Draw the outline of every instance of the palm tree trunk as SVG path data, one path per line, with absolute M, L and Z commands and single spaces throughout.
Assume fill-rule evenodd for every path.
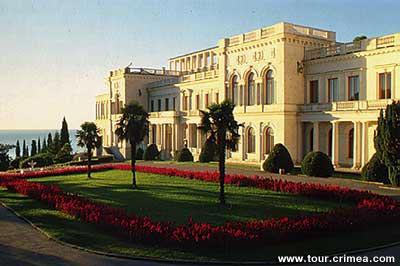
M 217 136 L 218 141 L 217 141 L 219 149 L 219 178 L 220 188 L 219 201 L 221 205 L 225 205 L 226 204 L 224 187 L 225 173 L 225 148 L 226 144 L 225 141 L 225 137 L 226 133 L 224 134 L 223 132 Z
M 91 165 L 92 153 L 91 149 L 88 149 L 88 178 L 91 178 Z
M 135 189 L 137 188 L 136 179 L 136 168 L 135 170 L 136 162 L 136 142 L 134 141 L 130 141 L 131 147 L 131 159 L 132 183 L 132 188 Z

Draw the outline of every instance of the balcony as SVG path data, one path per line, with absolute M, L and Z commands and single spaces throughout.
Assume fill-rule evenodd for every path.
M 183 71 L 182 82 L 190 82 L 200 80 L 218 78 L 218 74 L 219 65 L 217 64 L 213 64 L 215 65 L 208 66 L 194 70 L 188 71 Z
M 392 99 L 380 99 L 382 100 L 350 101 L 343 101 L 339 102 L 325 103 L 305 104 L 300 106 L 300 112 L 322 112 L 343 111 L 348 111 L 371 110 L 378 110 L 386 108 L 386 106 L 392 102 Z
M 150 119 L 159 118 L 173 118 L 177 117 L 181 115 L 181 112 L 179 111 L 161 111 L 159 112 L 151 112 L 149 113 L 149 117 Z
M 373 50 L 378 49 L 396 46 L 396 45 L 400 45 L 400 34 L 395 34 L 391 35 L 388 35 L 375 38 L 367 39 L 356 42 L 345 43 L 327 47 L 309 50 L 305 51 L 305 60 L 310 60 L 323 58 L 353 53 L 363 51 Z

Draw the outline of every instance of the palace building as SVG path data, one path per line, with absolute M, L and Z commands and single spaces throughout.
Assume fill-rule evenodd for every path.
M 360 169 L 374 153 L 373 139 L 380 110 L 395 99 L 400 99 L 400 33 L 345 43 L 337 42 L 335 32 L 281 22 L 272 26 L 219 40 L 217 46 L 168 59 L 168 69 L 126 68 L 110 71 L 107 80 L 108 84 L 107 93 L 96 97 L 96 122 L 103 135 L 103 150 L 129 159 L 129 144 L 119 141 L 114 133 L 116 122 L 120 116 L 120 107 L 132 100 L 138 100 L 150 113 L 150 131 L 146 143 L 156 143 L 163 159 L 172 159 L 177 150 L 188 147 L 196 159 L 206 138 L 198 128 L 201 118 L 199 110 L 204 110 L 211 104 L 230 98 L 235 104 L 235 118 L 245 126 L 240 129 L 241 137 L 237 151 L 227 153 L 227 161 L 254 163 L 263 161 L 276 143 L 282 143 L 287 147 L 294 161 L 300 163 L 305 154 L 313 149 L 329 154 L 335 167 Z

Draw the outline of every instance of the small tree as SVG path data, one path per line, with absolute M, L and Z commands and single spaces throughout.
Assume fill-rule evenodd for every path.
M 91 176 L 91 165 L 92 153 L 95 148 L 99 148 L 101 146 L 102 140 L 102 139 L 99 133 L 99 130 L 94 122 L 85 122 L 81 125 L 81 129 L 77 131 L 76 135 L 77 141 L 77 145 L 80 147 L 85 147 L 87 151 L 88 163 L 88 178 L 92 177 Z
M 68 125 L 64 116 L 62 123 L 62 127 L 60 133 L 60 145 L 61 149 L 66 143 L 70 144 L 70 138 L 68 129 Z
M 37 152 L 40 153 L 41 153 L 42 149 L 41 142 L 40 138 L 38 138 L 37 147 Z
M 8 170 L 8 169 L 10 165 L 11 160 L 8 154 L 8 151 L 14 147 L 13 145 L 1 144 L 0 145 L 0 171 L 4 171 Z
M 132 170 L 132 188 L 137 188 L 136 179 L 135 169 L 136 159 L 136 148 L 139 143 L 143 141 L 149 130 L 149 121 L 148 119 L 149 115 L 143 107 L 136 101 L 133 101 L 121 109 L 122 115 L 116 126 L 117 126 L 115 132 L 120 140 L 125 140 L 130 143 L 131 164 Z
M 238 132 L 240 126 L 234 117 L 233 112 L 235 105 L 228 100 L 224 100 L 221 104 L 213 104 L 208 107 L 208 111 L 201 111 L 201 124 L 199 127 L 203 132 L 209 135 L 209 139 L 213 141 L 218 145 L 219 167 L 219 182 L 220 188 L 219 201 L 222 206 L 226 204 L 224 187 L 225 175 L 225 159 L 226 149 L 234 150 L 240 136 Z
M 28 148 L 26 145 L 26 141 L 24 140 L 23 139 L 23 144 L 22 157 L 29 157 L 29 153 Z
M 52 134 L 50 133 L 48 133 L 47 142 L 47 148 L 50 148 L 52 146 L 53 142 Z
M 399 185 L 400 181 L 400 101 L 395 102 L 386 106 L 386 111 L 381 110 L 380 115 L 378 120 L 378 124 L 374 141 L 377 157 L 388 167 L 388 175 L 390 182 L 394 185 Z
M 61 140 L 59 132 L 55 132 L 54 139 L 53 137 L 52 151 L 54 154 L 55 155 L 60 151 L 62 147 L 61 144 Z
M 47 145 L 46 140 L 47 139 L 43 138 L 42 149 L 41 147 L 41 152 L 47 152 Z
M 17 140 L 16 145 L 16 149 L 15 151 L 16 155 L 16 159 L 17 158 L 21 157 L 21 149 L 19 140 Z
M 31 156 L 33 156 L 37 154 L 37 147 L 36 140 L 32 140 L 31 147 Z
M 356 36 L 353 40 L 353 42 L 358 42 L 362 40 L 366 39 L 368 38 L 364 35 L 359 35 L 361 36 Z

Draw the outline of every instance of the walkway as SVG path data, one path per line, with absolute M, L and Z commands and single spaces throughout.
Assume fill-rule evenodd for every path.
M 367 182 L 358 180 L 332 177 L 328 178 L 323 178 L 303 176 L 287 175 L 272 174 L 250 167 L 245 167 L 241 168 L 237 166 L 227 165 L 226 172 L 231 174 L 256 175 L 268 177 L 275 179 L 281 179 L 295 182 L 310 183 L 315 183 L 329 185 L 333 185 L 355 189 L 364 190 L 368 190 L 375 193 L 394 197 L 400 200 L 400 187 L 393 187 L 389 185 L 384 185 L 380 183 Z M 137 165 L 145 165 L 159 167 L 168 167 L 180 169 L 200 171 L 218 171 L 218 165 L 203 164 L 197 163 L 192 164 L 186 163 L 179 163 L 168 161 L 139 161 Z

